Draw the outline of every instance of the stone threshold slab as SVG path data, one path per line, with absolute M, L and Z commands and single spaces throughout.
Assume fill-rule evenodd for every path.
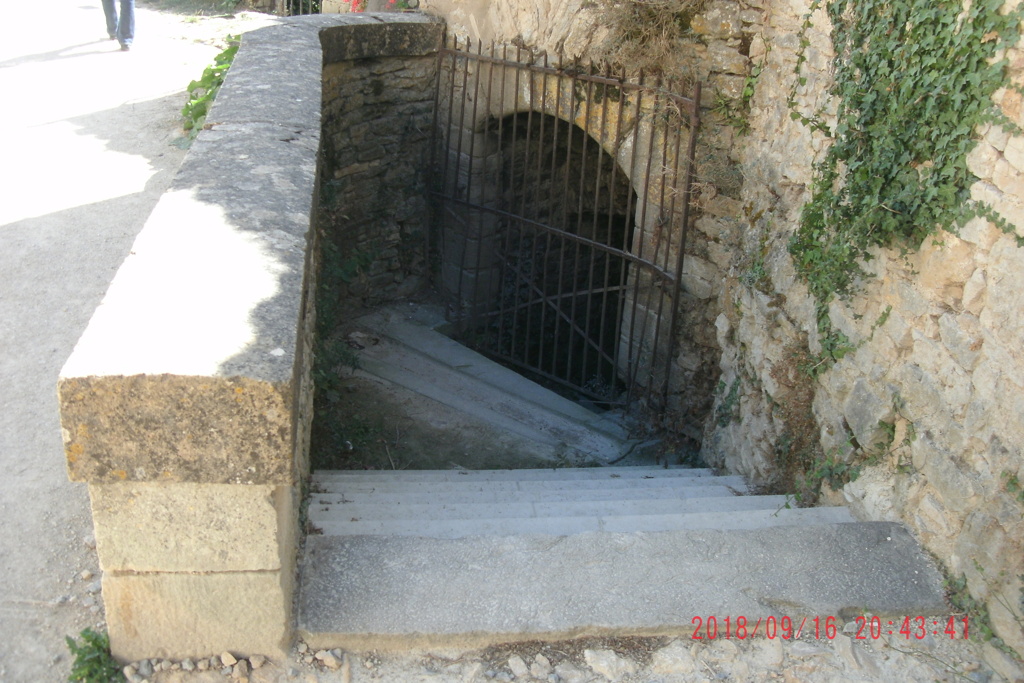
M 452 646 L 466 647 L 518 640 L 570 638 L 581 635 L 647 635 L 692 633 L 696 617 L 782 618 L 844 617 L 867 613 L 878 615 L 941 615 L 947 612 L 940 574 L 903 526 L 879 522 L 731 531 L 710 530 L 652 533 L 585 533 L 569 536 L 535 535 L 444 540 L 413 537 L 309 537 L 302 573 L 298 633 L 313 648 L 340 647 L 359 649 Z

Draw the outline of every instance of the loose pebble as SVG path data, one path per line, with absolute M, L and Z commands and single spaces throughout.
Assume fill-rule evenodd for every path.
M 152 663 L 150 660 L 143 660 L 138 663 L 137 670 L 138 674 L 142 676 L 143 678 L 147 678 L 153 675 L 154 671 Z
M 508 665 L 513 675 L 517 678 L 528 678 L 530 675 L 530 670 L 521 656 L 517 655 L 514 655 L 508 659 Z
M 252 655 L 249 660 L 252 669 L 258 669 L 262 667 L 266 661 L 265 657 L 261 655 Z
M 229 667 L 233 666 L 237 663 L 238 659 L 229 652 L 225 651 L 225 652 L 221 654 L 220 659 L 222 664 Z

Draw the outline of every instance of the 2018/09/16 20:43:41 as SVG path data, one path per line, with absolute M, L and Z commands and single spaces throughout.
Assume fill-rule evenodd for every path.
M 769 639 L 780 638 L 784 640 L 797 639 L 812 627 L 815 638 L 833 639 L 839 634 L 835 616 L 821 617 L 760 617 L 755 620 L 744 616 L 718 618 L 714 616 L 704 618 L 697 616 L 690 621 L 696 626 L 691 638 L 696 640 L 724 638 L 746 639 L 762 635 Z M 928 635 L 968 639 L 969 629 L 968 616 L 951 616 L 946 619 L 918 616 L 906 616 L 901 620 L 885 620 L 877 616 L 857 616 L 854 622 L 856 629 L 850 636 L 857 640 L 878 639 L 884 635 L 901 636 L 908 640 L 923 639 Z

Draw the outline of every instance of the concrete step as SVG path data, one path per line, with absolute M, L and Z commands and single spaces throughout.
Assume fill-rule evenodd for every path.
M 642 479 L 632 478 L 588 479 L 539 479 L 483 481 L 453 481 L 393 480 L 384 476 L 373 478 L 369 477 L 355 481 L 349 480 L 336 480 L 318 475 L 311 480 L 312 490 L 322 493 L 372 493 L 377 492 L 408 493 L 436 492 L 439 497 L 449 493 L 470 492 L 492 492 L 495 496 L 512 494 L 525 491 L 563 491 L 672 488 L 681 490 L 691 488 L 727 488 L 736 493 L 744 493 L 748 490 L 745 481 L 738 476 L 704 477 L 673 477 Z
M 358 320 L 359 341 L 363 348 L 359 352 L 360 369 L 356 374 L 367 375 L 405 388 L 494 425 L 499 428 L 548 446 L 564 445 L 581 456 L 574 458 L 600 463 L 612 462 L 626 455 L 636 446 L 636 442 L 627 442 L 621 426 L 553 393 L 449 339 L 423 323 L 403 319 L 402 315 L 393 311 L 382 311 Z
M 668 478 L 706 478 L 715 476 L 714 471 L 707 468 L 699 468 L 647 466 L 627 467 L 556 468 L 484 470 L 451 469 L 447 470 L 412 470 L 392 471 L 370 470 L 323 470 L 316 473 L 315 482 L 330 483 L 350 482 L 359 483 L 385 476 L 391 481 L 468 482 L 560 480 L 612 480 Z
M 607 502 L 636 499 L 652 500 L 667 499 L 709 499 L 739 497 L 733 488 L 721 486 L 682 487 L 658 487 L 602 489 L 586 488 L 581 489 L 505 490 L 500 497 L 496 497 L 496 492 L 482 487 L 450 490 L 442 493 L 433 490 L 405 491 L 356 491 L 348 489 L 333 491 L 313 491 L 310 495 L 311 502 L 323 505 L 336 505 L 346 503 L 412 504 L 436 504 L 440 503 L 485 504 L 494 505 L 501 502 L 525 502 L 534 503 L 602 501 Z
M 574 468 L 570 469 L 465 471 L 404 471 L 316 472 L 307 514 L 313 528 L 325 535 L 413 535 L 442 538 L 543 533 L 561 535 L 607 530 L 626 531 L 662 531 L 688 529 L 748 529 L 797 524 L 853 522 L 846 508 L 787 509 L 786 496 L 743 496 L 747 488 L 741 476 L 710 476 L 710 470 L 663 469 L 655 467 Z
M 487 358 L 450 338 L 438 330 L 447 325 L 440 308 L 418 307 L 415 315 L 406 315 L 400 306 L 383 312 L 387 318 L 383 330 L 384 334 L 461 373 L 472 377 L 504 392 L 519 396 L 550 412 L 556 412 L 619 439 L 625 439 L 629 436 L 620 424 L 540 386 L 519 374 Z
M 540 514 L 519 517 L 485 514 L 479 518 L 437 518 L 439 511 L 435 509 L 422 517 L 384 519 L 351 517 L 347 519 L 336 514 L 324 515 L 319 519 L 310 516 L 312 527 L 324 535 L 345 536 L 369 535 L 404 536 L 444 539 L 542 534 L 564 536 L 589 532 L 653 532 L 691 530 L 749 530 L 785 526 L 803 526 L 811 524 L 850 523 L 855 521 L 844 508 L 760 508 L 753 502 L 753 508 L 702 512 L 624 514 L 613 510 L 604 515 L 591 513 L 574 516 L 555 516 Z
M 608 501 L 580 500 L 567 501 L 505 502 L 453 502 L 449 501 L 425 503 L 391 502 L 345 502 L 325 501 L 319 496 L 313 496 L 308 511 L 309 519 L 314 523 L 330 521 L 334 517 L 389 520 L 394 519 L 461 519 L 598 516 L 674 514 L 708 512 L 729 512 L 758 509 L 774 511 L 784 508 L 787 502 L 786 496 L 741 496 L 702 498 L 661 498 L 653 499 L 642 497 L 624 498 Z
M 762 637 L 769 618 L 791 617 L 793 631 L 814 635 L 814 616 L 823 635 L 827 615 L 850 619 L 865 612 L 882 616 L 943 614 L 946 610 L 940 573 L 902 526 L 880 522 L 767 527 L 753 530 L 692 529 L 658 532 L 587 531 L 564 536 L 547 533 L 442 539 L 408 535 L 308 536 L 298 611 L 298 633 L 313 649 L 339 647 L 358 650 L 428 646 L 474 647 L 517 640 L 573 638 L 582 634 L 608 636 L 690 634 L 700 620 L 715 616 L 721 636 L 725 618 L 745 617 L 747 629 Z

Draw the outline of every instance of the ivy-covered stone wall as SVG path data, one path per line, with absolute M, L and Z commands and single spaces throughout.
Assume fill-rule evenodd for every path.
M 966 219 L 955 233 L 941 230 L 921 241 L 880 248 L 870 235 L 862 239 L 870 259 L 857 261 L 848 297 L 816 297 L 806 283 L 816 268 L 796 268 L 802 253 L 791 246 L 812 196 L 817 165 L 826 159 L 839 118 L 852 119 L 829 92 L 835 83 L 833 29 L 828 2 L 805 0 L 708 0 L 689 20 L 690 33 L 678 47 L 692 55 L 697 75 L 708 85 L 704 97 L 706 129 L 698 151 L 700 208 L 688 253 L 685 289 L 695 300 L 682 334 L 695 342 L 680 353 L 678 397 L 688 391 L 682 430 L 699 423 L 702 457 L 710 464 L 747 476 L 756 484 L 798 495 L 804 505 L 820 498 L 848 505 L 862 519 L 902 521 L 944 563 L 959 604 L 980 616 L 987 610 L 992 631 L 1018 652 L 1024 652 L 1024 493 L 1024 250 L 1017 243 L 1024 234 L 1024 138 L 999 125 L 981 124 L 974 129 L 979 143 L 951 174 L 978 178 L 963 194 L 985 202 L 1012 226 L 1009 234 L 985 218 Z M 585 57 L 598 53 L 610 30 L 597 3 L 520 0 L 513 2 L 426 0 L 423 8 L 445 16 L 451 30 L 477 40 L 515 41 L 532 49 Z M 1003 52 L 1012 87 L 999 89 L 992 99 L 1009 123 L 1023 127 L 1020 86 L 1024 83 L 1024 51 L 1015 47 Z M 905 3 L 896 8 L 914 13 L 910 22 L 955 31 L 960 11 L 953 2 Z M 938 113 L 953 119 L 967 115 L 955 88 Z M 974 1 L 974 10 L 1007 13 L 1020 2 Z M 844 21 L 856 21 L 856 11 L 873 11 L 871 2 L 848 3 Z M 906 165 L 925 178 L 935 163 L 911 157 Z M 987 32 L 975 36 L 982 47 L 1007 37 Z M 877 3 L 876 12 L 887 12 L 892 3 Z M 868 130 L 863 136 L 877 138 L 886 131 Z M 908 111 L 907 126 L 922 118 Z M 928 63 L 928 50 L 912 48 Z
M 828 97 L 833 75 L 832 27 L 825 6 L 812 12 L 810 1 L 753 1 L 764 20 L 749 53 L 758 72 L 739 160 L 744 182 L 741 196 L 743 219 L 721 294 L 717 333 L 722 350 L 720 392 L 706 428 L 702 454 L 708 462 L 813 501 L 820 481 L 822 498 L 847 505 L 862 519 L 902 521 L 943 562 L 962 605 L 988 614 L 993 632 L 1018 652 L 1024 652 L 1024 501 L 1019 482 L 1024 475 L 1024 250 L 1017 243 L 1024 234 L 1024 137 L 987 123 L 975 128 L 979 142 L 966 161 L 977 180 L 969 190 L 1017 227 L 1008 234 L 984 217 L 967 221 L 955 233 L 939 231 L 919 245 L 871 246 L 849 297 L 836 297 L 821 307 L 796 269 L 790 245 L 812 193 L 816 164 L 824 159 L 837 124 L 837 101 Z M 1011 125 L 1024 126 L 1019 91 L 1002 87 L 993 99 Z M 1024 52 L 1015 46 L 1006 52 L 1010 80 L 1018 89 L 1024 81 Z M 818 117 L 810 126 L 792 112 Z

